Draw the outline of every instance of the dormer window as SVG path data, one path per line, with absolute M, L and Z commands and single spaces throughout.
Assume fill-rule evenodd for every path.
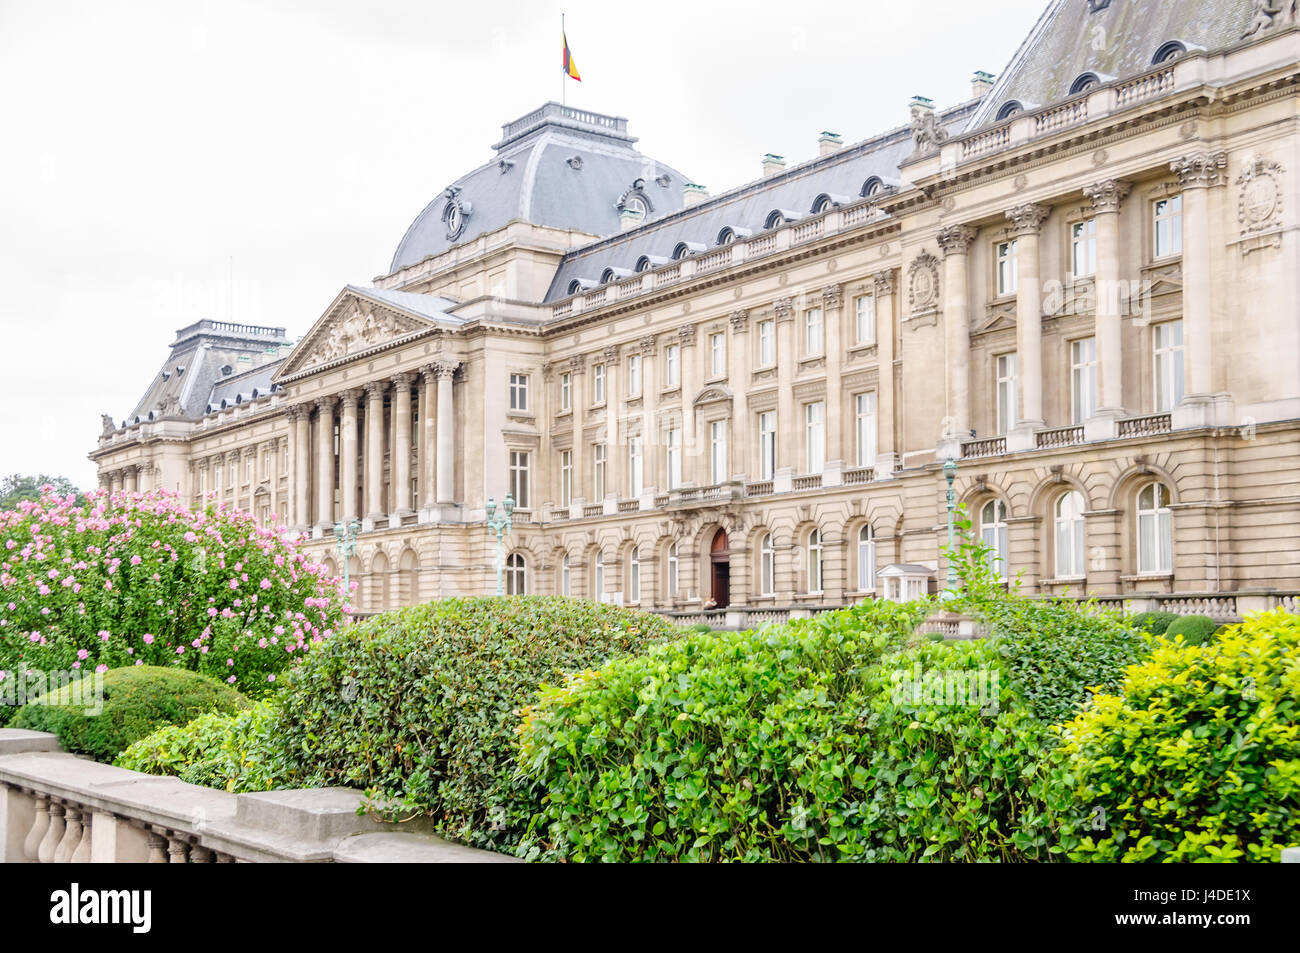
M 642 273 L 651 269 L 652 265 L 650 258 L 644 255 L 637 259 L 635 270 L 638 273 Z
M 716 243 L 720 246 L 728 245 L 732 243 L 736 240 L 735 230 L 730 227 L 724 227 L 719 233 Z
M 704 250 L 705 246 L 690 242 L 679 242 L 674 249 L 672 257 L 675 260 L 680 260 L 688 257 L 696 253 Z
M 1016 100 L 1012 100 L 1000 107 L 996 115 L 996 120 L 999 121 L 1009 119 L 1024 112 L 1024 108 L 1023 104 Z
M 577 295 L 581 290 L 581 283 L 579 279 L 574 279 L 569 284 L 567 290 L 568 295 L 571 296 Z
M 865 182 L 860 192 L 861 196 L 867 198 L 878 196 L 884 190 L 884 181 L 878 176 L 871 176 Z
M 228 364 L 221 367 L 221 374 L 224 376 L 230 376 L 233 372 L 233 367 Z
M 1152 65 L 1157 65 L 1170 62 L 1179 58 L 1186 52 L 1186 47 L 1182 42 L 1174 40 L 1167 42 L 1158 48 L 1152 60 Z
M 788 222 L 794 221 L 798 218 L 797 214 L 791 211 L 783 209 L 773 209 L 767 216 L 763 227 L 767 230 L 774 229 Z
M 1096 73 L 1086 72 L 1078 77 L 1071 86 L 1070 91 L 1070 95 L 1078 95 L 1089 91 L 1100 85 L 1100 80 Z

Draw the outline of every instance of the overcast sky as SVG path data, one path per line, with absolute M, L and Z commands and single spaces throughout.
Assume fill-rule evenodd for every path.
M 293 337 L 305 332 L 343 286 L 383 274 L 407 225 L 438 191 L 489 157 L 501 125 L 560 95 L 560 10 L 566 11 L 570 46 L 584 81 L 568 84 L 568 103 L 626 117 L 641 149 L 718 192 L 758 177 L 761 154 L 774 151 L 793 163 L 812 157 L 822 129 L 855 141 L 906 122 L 909 97 L 922 93 L 943 107 L 968 99 L 974 70 L 1001 71 L 1047 0 L 860 2 L 817 0 L 739 3 L 512 0 L 449 4 L 423 0 L 243 0 L 146 2 L 0 0 L 0 369 L 0 473 L 60 473 L 89 488 L 100 412 L 125 417 L 165 358 L 176 329 L 203 317 L 285 326 Z

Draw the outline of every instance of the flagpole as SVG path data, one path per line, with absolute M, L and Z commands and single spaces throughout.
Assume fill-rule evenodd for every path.
M 562 71 L 561 85 L 562 87 L 562 107 L 566 106 L 567 86 L 567 70 Z M 565 15 L 562 11 L 562 39 L 567 50 L 567 36 L 565 30 Z

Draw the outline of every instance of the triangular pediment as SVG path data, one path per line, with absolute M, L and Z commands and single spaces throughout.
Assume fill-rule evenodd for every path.
M 277 380 L 329 365 L 353 356 L 360 355 L 393 341 L 438 327 L 436 322 L 399 306 L 377 300 L 350 287 L 343 290 L 307 334 L 298 343 L 276 376 Z

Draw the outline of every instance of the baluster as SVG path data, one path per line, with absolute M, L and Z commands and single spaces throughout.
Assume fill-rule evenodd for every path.
M 169 834 L 167 837 L 168 845 L 169 863 L 187 863 L 189 846 L 187 842 L 179 836 L 174 834 Z
M 217 855 L 217 863 L 235 863 L 235 858 L 231 855 L 219 852 Z
M 38 851 L 49 826 L 48 799 L 44 794 L 34 794 L 35 810 L 32 826 L 25 840 L 23 849 L 24 855 L 29 862 L 39 862 Z
M 70 863 L 79 864 L 92 862 L 92 834 L 91 830 L 92 812 L 87 809 L 83 809 L 81 822 L 82 826 L 82 835 L 70 859 Z
M 190 863 L 212 863 L 214 858 L 211 850 L 201 845 L 196 844 L 191 847 L 190 858 Z
M 49 825 L 38 849 L 38 859 L 40 863 L 48 864 L 53 862 L 55 852 L 64 832 L 64 806 L 53 799 L 51 799 L 48 809 L 49 819 Z
M 149 852 L 147 863 L 167 863 L 167 856 L 164 849 L 167 843 L 165 839 L 158 834 L 152 831 L 148 833 L 148 846 Z
M 82 833 L 81 812 L 79 806 L 68 804 L 65 809 L 65 822 L 64 833 L 54 851 L 53 862 L 60 864 L 69 863 L 73 852 L 80 841 Z

